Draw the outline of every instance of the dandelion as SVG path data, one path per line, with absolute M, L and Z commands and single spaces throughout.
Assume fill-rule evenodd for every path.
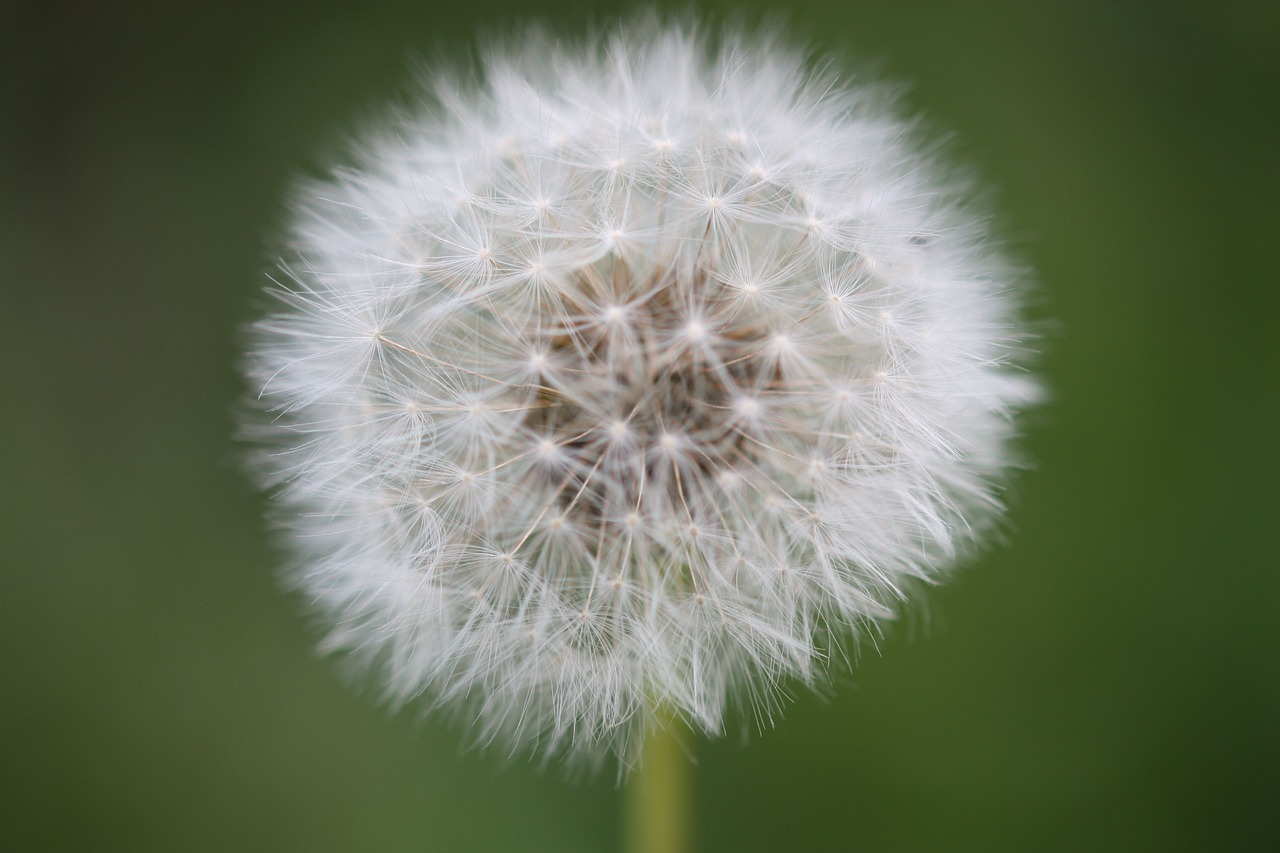
M 355 151 L 354 164 L 299 192 L 288 259 L 272 291 L 279 308 L 253 327 L 248 373 L 258 393 L 256 469 L 272 491 L 296 558 L 288 576 L 329 623 L 325 649 L 344 651 L 380 674 L 388 698 L 461 713 L 476 741 L 572 759 L 633 751 L 661 707 L 703 733 L 720 733 L 735 706 L 767 720 L 788 683 L 818 683 L 843 644 L 898 612 L 913 584 L 934 580 L 980 539 L 999 514 L 998 485 L 1011 464 L 1012 415 L 1037 395 L 1020 368 L 1016 279 L 966 205 L 965 189 L 918 150 L 880 87 L 850 84 L 786 46 L 731 34 L 711 39 L 678 27 L 636 21 L 588 48 L 532 37 L 489 53 L 478 81 L 432 80 L 431 105 L 370 134 Z

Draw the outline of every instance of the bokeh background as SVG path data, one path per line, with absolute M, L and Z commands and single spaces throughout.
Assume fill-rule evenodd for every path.
M 1034 316 L 1055 321 L 1041 361 L 1056 400 L 1028 420 L 1027 450 L 1038 464 L 1016 484 L 1010 538 L 930 595 L 927 615 L 898 623 L 825 698 L 802 692 L 775 730 L 697 745 L 697 844 L 702 851 L 1086 850 L 1280 850 L 1280 401 L 1280 5 L 1257 2 L 792 2 L 782 9 L 796 34 L 910 85 L 904 98 L 993 189 L 1003 232 L 1041 280 Z M 602 851 L 615 849 L 622 817 L 612 776 L 575 784 L 498 755 L 462 754 L 457 730 L 374 707 L 316 655 L 300 602 L 278 593 L 261 500 L 237 473 L 233 429 L 240 325 L 252 316 L 289 182 L 324 165 L 361 121 L 404 90 L 411 59 L 470 44 L 474 32 L 536 15 L 574 33 L 627 7 L 567 2 L 4 3 L 0 8 L 0 850 L 405 850 Z

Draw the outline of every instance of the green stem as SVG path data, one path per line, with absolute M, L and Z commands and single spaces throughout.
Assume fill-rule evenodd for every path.
M 626 832 L 628 853 L 690 853 L 692 820 L 691 797 L 691 762 L 678 737 L 681 727 L 674 720 L 647 732 L 640 765 L 632 774 L 626 786 Z

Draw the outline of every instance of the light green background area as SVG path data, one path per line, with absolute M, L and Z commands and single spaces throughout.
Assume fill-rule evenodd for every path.
M 1002 232 L 1040 280 L 1034 316 L 1054 320 L 1041 362 L 1056 399 L 1028 419 L 1027 451 L 1038 464 L 1017 482 L 1008 543 L 975 560 L 879 641 L 821 698 L 802 690 L 773 730 L 697 745 L 698 846 L 705 851 L 1093 850 L 1280 850 L 1280 137 L 1280 20 L 1275 3 L 1056 2 L 1052 3 L 795 2 L 785 10 L 796 33 L 910 86 L 904 98 L 993 189 Z M 465 51 L 475 31 L 540 14 L 572 33 L 619 6 L 477 1 L 450 4 L 196 3 L 8 4 L 0 8 L 0 737 L 0 850 L 613 850 L 621 826 L 613 777 L 574 784 L 495 754 L 461 754 L 455 727 L 377 708 L 315 655 L 301 602 L 278 593 L 262 501 L 237 472 L 233 429 L 240 325 L 252 317 L 290 181 L 328 161 L 350 132 L 405 86 L 410 56 Z

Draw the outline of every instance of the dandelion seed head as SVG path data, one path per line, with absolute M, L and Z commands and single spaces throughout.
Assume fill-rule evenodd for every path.
M 288 577 L 329 621 L 326 649 L 344 651 L 380 673 L 388 698 L 458 712 L 477 741 L 571 758 L 631 753 L 657 705 L 716 735 L 735 705 L 767 717 L 787 680 L 817 682 L 836 646 L 896 612 L 910 581 L 935 579 L 976 543 L 999 515 L 999 485 L 1010 466 L 1015 413 L 1038 395 L 1022 370 L 1017 278 L 964 207 L 964 191 L 918 152 L 881 92 L 813 71 L 802 52 L 731 33 L 717 39 L 645 20 L 621 26 L 598 46 L 577 48 L 534 37 L 489 54 L 479 84 L 434 83 L 433 106 L 369 136 L 351 166 L 302 193 L 273 313 L 255 325 L 248 371 L 257 393 L 255 471 L 272 491 L 296 557 Z

